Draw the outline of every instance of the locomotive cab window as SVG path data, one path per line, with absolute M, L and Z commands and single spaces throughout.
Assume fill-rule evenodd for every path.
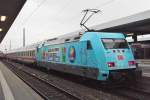
M 92 50 L 92 46 L 90 41 L 88 39 L 87 44 L 87 48 L 88 50 Z
M 108 38 L 104 38 L 106 39 L 102 39 L 102 42 L 106 50 L 107 49 L 123 49 L 127 48 L 128 50 L 128 47 L 129 49 L 128 44 L 125 39 L 120 39 L 114 38 L 116 39 Z

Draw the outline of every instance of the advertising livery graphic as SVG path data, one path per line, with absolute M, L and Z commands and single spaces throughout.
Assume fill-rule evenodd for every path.
M 46 52 L 44 50 L 42 53 L 42 59 L 45 59 L 46 57 Z
M 64 46 L 62 49 L 62 62 L 66 62 L 66 48 Z
M 75 60 L 75 50 L 74 46 L 71 46 L 69 49 L 69 58 L 70 62 L 74 62 Z
M 50 48 L 48 51 L 48 61 L 60 62 L 60 57 L 59 48 Z

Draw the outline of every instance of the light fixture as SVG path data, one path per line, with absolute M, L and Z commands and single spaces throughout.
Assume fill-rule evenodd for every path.
M 130 36 L 134 35 L 134 33 L 129 33 L 126 35 Z
M 0 28 L 0 32 L 4 31 L 2 30 L 4 29 Z
M 3 23 L 6 19 L 6 16 L 0 16 L 0 19 Z

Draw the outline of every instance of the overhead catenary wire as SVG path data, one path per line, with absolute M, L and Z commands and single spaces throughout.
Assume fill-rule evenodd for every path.
M 33 16 L 41 7 L 47 0 L 42 0 L 37 6 L 25 19 L 25 21 L 24 19 L 22 23 L 19 23 L 22 25 L 19 25 L 24 27 L 25 24 L 27 24 L 27 21 L 28 23 L 31 18 L 32 16 L 33 18 Z M 60 16 L 59 17 L 62 16 L 64 11 L 68 8 L 68 4 L 69 6 L 72 2 L 73 1 L 69 0 L 65 3 L 67 4 L 63 4 L 65 5 L 57 12 L 55 16 L 58 16 L 56 17 Z M 98 9 L 103 7 L 113 2 L 114 1 L 116 0 L 110 0 L 106 2 L 96 6 L 97 7 L 93 7 L 97 9 Z M 73 18 L 69 18 L 71 21 L 68 22 L 70 23 L 76 20 L 77 18 L 78 20 L 80 15 L 81 17 L 81 14 L 77 14 L 76 16 L 73 16 Z M 80 25 L 78 24 L 74 25 L 73 23 L 71 26 L 73 25 L 73 28 L 78 27 L 78 29 Z M 62 22 L 61 24 L 63 24 Z
M 20 25 L 16 26 L 19 28 L 15 28 L 19 30 L 21 29 L 21 28 L 25 28 L 25 25 L 36 12 L 47 0 L 42 0 L 36 7 L 33 11 L 32 9 L 32 12 L 24 19 L 22 23 L 20 23 Z M 21 31 L 17 31 L 19 32 Z M 21 26 L 22 27 L 20 27 L 20 26 Z
M 30 19 L 36 12 L 47 0 L 42 0 L 40 4 L 38 5 L 37 6 L 28 16 L 29 17 L 25 17 L 27 18 L 23 21 L 22 25 L 24 26 Z
M 45 2 L 46 1 L 48 0 L 42 0 L 42 1 L 32 12 L 23 22 L 22 25 L 23 26 L 27 23 L 36 12 Z M 56 17 L 63 15 L 60 13 L 63 13 L 68 6 L 72 1 L 70 0 L 67 1 L 69 2 L 66 2 L 64 6 L 57 12 L 55 16 L 58 16 Z M 115 0 L 110 0 L 102 4 L 96 6 L 95 9 L 99 8 L 103 8 L 102 7 L 107 5 L 113 2 Z M 73 21 L 77 18 L 71 18 L 69 19 L 73 19 Z M 75 17 L 81 16 L 79 15 Z M 63 24 L 63 23 L 62 22 L 62 24 Z M 79 26 L 78 25 L 78 27 L 79 27 Z
M 63 13 L 68 6 L 69 6 L 72 1 L 73 0 L 68 0 L 67 4 L 66 2 L 65 4 L 56 14 L 55 16 L 60 16 L 61 14 L 62 13 Z
M 23 22 L 22 25 L 23 26 L 27 23 L 36 12 L 45 2 L 46 1 L 48 0 L 43 0 L 32 12 Z M 63 13 L 68 6 L 72 1 L 71 0 L 67 0 L 69 1 L 57 12 L 55 16 L 58 16 L 56 17 L 63 15 L 60 13 Z M 114 1 L 116 0 L 110 0 L 102 4 L 96 6 L 95 9 L 97 9 L 102 8 L 102 7 L 107 5 L 113 2 Z M 77 18 L 79 16 L 78 14 Z M 69 18 L 72 19 L 74 18 Z
M 48 0 L 44 0 L 35 8 L 37 9 L 34 9 L 30 15 L 23 21 L 22 26 L 24 26 L 31 18 L 36 12 L 45 2 L 46 1 Z M 68 0 L 67 4 L 66 2 L 65 5 L 61 8 L 60 9 L 55 15 L 56 17 L 57 15 L 57 17 L 61 15 L 62 11 L 63 13 L 64 11 L 72 1 L 73 0 Z
M 96 9 L 100 9 L 102 14 L 103 10 L 102 8 L 114 2 L 116 0 L 108 0 L 108 1 L 96 6 L 96 7 L 93 8 Z M 79 13 L 77 17 L 76 15 L 76 18 L 72 18 L 75 19 L 76 19 L 79 15 L 80 17 Z M 84 30 L 83 27 L 80 26 L 82 30 Z M 79 25 L 74 26 L 77 27 L 79 27 Z M 73 20 L 73 21 L 74 21 L 75 20 Z
M 95 9 L 102 9 L 103 7 L 108 5 L 114 2 L 116 0 L 108 0 L 108 1 L 96 6 Z

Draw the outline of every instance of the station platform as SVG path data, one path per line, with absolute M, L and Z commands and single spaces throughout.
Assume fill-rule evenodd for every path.
M 138 64 L 139 68 L 143 69 L 142 70 L 142 75 L 146 77 L 150 77 L 150 64 L 139 64 L 139 66 Z
M 141 64 L 150 64 L 150 59 L 138 59 L 137 58 L 136 63 Z
M 4 63 L 0 61 L 0 100 L 43 100 L 35 91 L 26 84 L 12 72 L 3 64 Z
M 146 77 L 150 77 L 150 59 L 139 59 L 137 60 L 136 61 L 137 65 L 138 63 L 139 68 L 143 69 L 142 70 L 142 75 Z

